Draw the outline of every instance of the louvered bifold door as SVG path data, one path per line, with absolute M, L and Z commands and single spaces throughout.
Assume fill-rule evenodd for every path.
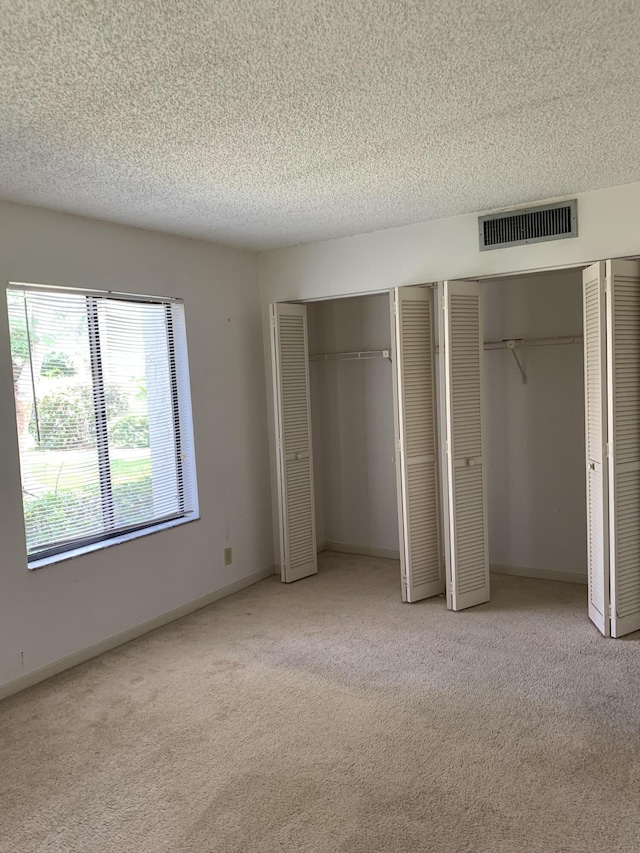
M 435 360 L 433 295 L 430 289 L 418 287 L 405 287 L 391 290 L 391 328 L 394 387 L 395 430 L 402 588 L 403 601 L 413 602 L 444 592 L 444 584 L 440 545 L 435 382 Z
M 611 635 L 618 637 L 640 629 L 640 262 L 612 260 L 605 263 L 607 316 L 607 349 L 609 492 L 609 524 Z
M 272 346 L 272 361 L 274 384 L 275 427 L 278 459 L 278 492 L 280 539 L 281 579 L 287 583 L 317 573 L 317 566 L 310 402 L 306 308 L 302 305 L 278 303 L 271 306 Z
M 585 438 L 586 460 L 588 604 L 589 617 L 605 636 L 610 636 L 609 602 L 608 466 L 607 461 L 607 387 L 606 364 L 606 281 L 604 261 L 592 265 L 583 271 L 584 372 L 585 394 Z
M 482 374 L 483 352 L 481 285 L 476 282 L 444 281 L 438 287 L 442 437 L 444 442 L 443 465 L 444 535 L 447 587 L 447 605 L 455 611 L 489 601 L 490 592 L 482 412 L 483 382 Z

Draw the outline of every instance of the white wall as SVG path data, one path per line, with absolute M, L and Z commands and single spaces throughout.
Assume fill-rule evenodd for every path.
M 386 359 L 311 362 L 311 396 L 316 484 L 316 513 L 318 540 L 392 551 L 399 550 L 396 494 L 391 363 Z M 314 303 L 308 306 L 310 353 L 389 349 L 390 343 L 389 296 L 381 295 Z
M 36 571 L 27 571 L 8 328 L 3 288 L 0 306 L 0 686 L 12 680 L 269 567 L 273 562 L 263 351 L 255 255 L 198 241 L 128 228 L 14 204 L 0 203 L 0 280 L 87 287 L 181 297 L 185 300 L 201 520 Z M 233 546 L 233 566 L 223 567 L 223 548 Z
M 268 306 L 270 302 L 307 300 L 387 290 L 391 287 L 431 282 L 443 279 L 470 278 L 580 264 L 595 260 L 640 254 L 640 182 L 576 195 L 578 202 L 579 237 L 485 252 L 478 250 L 477 215 L 468 215 L 265 252 L 260 255 L 259 269 L 263 312 L 263 332 L 265 349 L 270 348 Z M 272 411 L 269 412 L 272 488 L 275 489 L 275 446 Z M 270 389 L 271 377 L 268 372 L 267 383 Z M 272 398 L 269 390 L 268 403 L 270 407 Z M 277 521 L 274 515 L 273 524 L 277 530 Z
M 550 347 L 534 347 L 518 351 L 528 377 L 524 386 L 511 352 L 504 350 L 484 351 L 485 395 L 485 417 L 490 559 L 492 564 L 586 574 L 586 538 L 583 351 L 581 344 Z M 582 335 L 582 278 L 578 269 L 559 273 L 496 280 L 484 283 L 484 340 L 512 338 Z
M 260 258 L 260 278 L 264 302 L 325 298 L 383 290 L 395 286 L 426 283 L 444 279 L 467 278 L 585 263 L 594 260 L 640 254 L 640 183 L 636 183 L 577 195 L 578 205 L 579 237 L 484 252 L 478 250 L 477 214 L 467 215 L 277 250 L 265 251 Z

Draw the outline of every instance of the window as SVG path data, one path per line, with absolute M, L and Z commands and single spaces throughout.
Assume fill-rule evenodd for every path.
M 7 295 L 27 549 L 30 566 L 40 560 L 170 522 L 197 517 L 193 447 L 183 307 L 179 301 L 18 285 L 10 285 Z

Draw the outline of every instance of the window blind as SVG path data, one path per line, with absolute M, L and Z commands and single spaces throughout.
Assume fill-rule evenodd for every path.
M 183 306 L 174 300 L 143 301 L 92 292 L 34 290 L 9 287 L 7 295 L 28 557 L 37 559 L 188 515 L 193 509 L 193 484 L 182 434 L 182 353 L 176 337 L 176 324 Z

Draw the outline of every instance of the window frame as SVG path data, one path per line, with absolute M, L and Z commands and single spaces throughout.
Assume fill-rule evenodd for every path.
M 5 296 L 8 291 L 21 291 L 25 293 L 65 293 L 86 297 L 87 324 L 95 420 L 99 478 L 104 526 L 103 532 L 88 536 L 57 541 L 30 553 L 27 549 L 27 565 L 30 570 L 39 568 L 163 530 L 198 520 L 199 513 L 192 412 L 184 303 L 181 298 L 156 296 L 51 285 L 33 284 L 9 281 L 6 285 Z M 136 302 L 164 306 L 168 353 L 172 420 L 174 424 L 175 460 L 179 499 L 179 513 L 124 527 L 115 527 L 112 476 L 109 454 L 109 444 L 98 318 L 98 305 L 101 300 Z M 185 488 L 186 481 L 189 485 L 190 510 L 186 508 Z M 23 504 L 23 517 L 26 549 L 26 527 Z M 19 449 L 21 476 L 22 482 L 22 457 Z M 178 315 L 173 314 L 175 306 L 179 308 Z M 37 405 L 34 386 L 34 405 Z

